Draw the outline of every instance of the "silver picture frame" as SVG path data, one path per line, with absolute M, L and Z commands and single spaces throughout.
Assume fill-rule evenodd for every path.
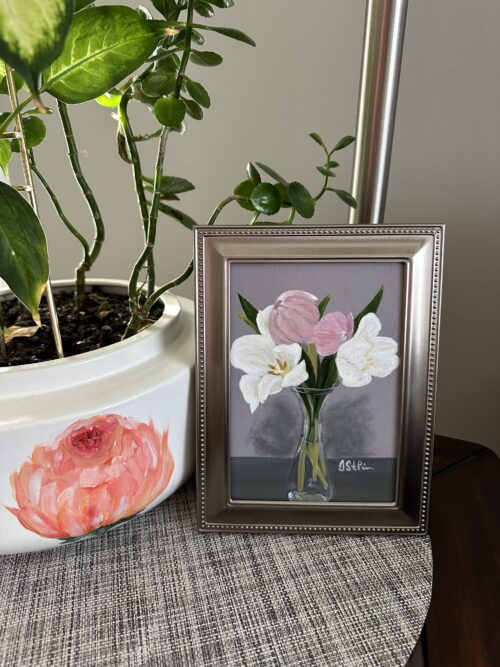
M 200 531 L 359 533 L 425 534 L 427 530 L 432 458 L 444 234 L 444 225 L 404 226 L 349 226 L 320 227 L 198 227 L 195 231 L 196 305 L 197 313 L 197 476 L 198 526 Z M 314 503 L 258 500 L 244 501 L 231 499 L 230 486 L 228 419 L 229 391 L 229 317 L 228 294 L 229 268 L 232 262 L 272 262 L 278 260 L 301 262 L 401 262 L 404 266 L 404 279 L 401 354 L 400 436 L 395 501 L 391 503 L 366 502 Z

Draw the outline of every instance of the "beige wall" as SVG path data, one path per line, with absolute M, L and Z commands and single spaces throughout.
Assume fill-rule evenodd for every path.
M 499 357 L 497 340 L 500 326 L 498 253 L 500 249 L 499 190 L 500 124 L 500 3 L 496 0 L 410 0 L 386 219 L 388 223 L 447 223 L 447 236 L 437 422 L 437 432 L 494 446 L 498 444 Z M 173 137 L 168 146 L 167 172 L 193 179 L 198 189 L 184 197 L 185 210 L 201 222 L 243 176 L 247 158 L 270 163 L 285 174 L 316 187 L 315 168 L 319 154 L 307 134 L 314 129 L 330 141 L 354 131 L 365 4 L 362 0 L 238 0 L 236 8 L 219 13 L 219 22 L 239 27 L 256 38 L 257 50 L 214 36 L 206 45 L 225 54 L 225 64 L 212 70 L 197 68 L 196 76 L 208 86 L 214 102 L 203 123 L 190 123 L 185 137 Z M 129 168 L 117 158 L 114 146 L 114 123 L 108 111 L 92 103 L 72 111 L 84 167 L 101 203 L 108 231 L 108 244 L 93 273 L 106 277 L 126 277 L 139 250 L 141 237 Z M 40 152 L 39 161 L 52 181 L 56 182 L 64 205 L 83 229 L 88 229 L 88 218 L 69 174 L 57 118 L 50 118 L 50 139 Z M 191 250 L 191 235 L 168 219 L 162 219 L 157 252 L 159 275 L 163 280 L 181 270 Z M 78 258 L 78 249 L 57 221 L 46 201 L 41 206 L 49 232 L 53 277 L 68 276 Z M 345 223 L 346 207 L 330 199 L 320 206 L 315 223 Z M 338 186 L 349 188 L 352 150 L 344 152 Z M 147 113 L 134 117 L 134 125 L 142 131 L 152 126 Z M 246 216 L 234 209 L 224 217 L 229 223 L 245 222 Z M 155 148 L 151 145 L 145 150 L 145 162 L 152 164 Z M 192 283 L 180 289 L 182 294 L 192 294 Z

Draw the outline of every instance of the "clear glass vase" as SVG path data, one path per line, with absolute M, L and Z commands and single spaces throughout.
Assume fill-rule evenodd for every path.
M 333 500 L 334 492 L 333 480 L 329 472 L 324 453 L 323 438 L 323 419 L 324 405 L 333 388 L 323 389 L 296 387 L 291 390 L 297 397 L 303 412 L 303 424 L 300 440 L 294 456 L 290 473 L 288 487 L 288 497 L 289 501 L 314 502 L 321 502 Z

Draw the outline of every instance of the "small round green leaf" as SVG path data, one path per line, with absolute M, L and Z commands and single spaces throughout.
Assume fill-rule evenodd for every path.
M 182 98 L 186 106 L 186 111 L 188 115 L 192 118 L 196 120 L 201 120 L 203 117 L 203 109 L 195 102 L 186 98 Z
M 247 35 L 238 29 L 222 27 L 216 27 L 204 25 L 202 26 L 198 25 L 197 27 L 202 28 L 206 30 L 212 31 L 222 35 L 233 39 L 247 44 L 252 46 L 256 46 L 255 41 Z
M 342 149 L 348 146 L 354 142 L 355 141 L 355 137 L 353 136 L 347 135 L 338 141 L 334 148 L 331 152 L 333 153 L 334 152 Z
M 327 168 L 322 166 L 318 166 L 317 169 L 322 175 L 330 177 L 334 177 L 336 176 L 334 172 Z
M 217 66 L 223 62 L 223 57 L 216 53 L 211 51 L 192 51 L 190 57 L 191 61 L 195 64 L 203 66 Z
M 288 183 L 281 175 L 272 168 L 260 162 L 256 162 L 257 166 L 263 171 L 276 181 L 282 184 L 287 187 Z
M 201 84 L 185 77 L 185 83 L 187 91 L 194 101 L 203 107 L 209 108 L 211 103 L 209 95 L 205 88 Z
M 21 76 L 15 72 L 13 72 L 14 83 L 16 91 L 18 91 L 24 86 L 24 82 Z M 7 78 L 5 75 L 0 82 L 0 94 L 8 95 L 9 93 L 8 91 Z
M 233 7 L 234 5 L 234 0 L 209 0 L 211 4 L 216 6 L 219 8 L 226 8 Z
M 325 148 L 325 146 L 324 142 L 320 136 L 319 134 L 313 132 L 309 134 L 310 138 L 311 138 L 319 145 L 324 148 Z
M 154 113 L 158 121 L 163 125 L 173 130 L 180 131 L 186 112 L 186 104 L 181 100 L 171 96 L 172 97 L 158 99 L 154 105 Z
M 281 183 L 277 183 L 275 186 L 280 194 L 281 198 L 281 207 L 284 208 L 289 208 L 291 207 L 291 203 L 289 199 L 288 193 L 288 189 Z
M 28 149 L 33 148 L 42 142 L 46 135 L 46 128 L 44 122 L 38 117 L 30 116 L 22 119 L 25 136 L 26 145 Z M 19 142 L 16 138 L 11 145 L 13 151 L 17 153 L 20 151 Z
M 249 179 L 254 183 L 252 184 L 257 185 L 261 182 L 261 178 L 260 175 L 254 165 L 250 162 L 248 162 L 247 165 L 247 172 Z
M 156 73 L 154 72 L 146 78 L 142 83 L 142 90 L 145 95 L 152 97 L 156 97 L 169 95 L 174 92 L 176 84 L 176 75 L 173 73 Z
M 281 204 L 281 197 L 279 192 L 275 186 L 269 183 L 261 183 L 254 187 L 250 198 L 252 203 L 257 211 L 269 215 L 273 215 L 279 211 Z
M 196 0 L 194 4 L 194 8 L 197 13 L 205 18 L 209 18 L 213 17 L 215 12 L 209 3 L 203 0 Z
M 300 182 L 291 182 L 288 188 L 288 196 L 292 205 L 303 218 L 310 218 L 314 215 L 315 205 L 315 201 L 307 189 Z
M 349 206 L 355 209 L 357 208 L 357 202 L 351 194 L 343 190 L 339 189 L 333 189 L 332 187 L 332 191 L 335 192 L 340 199 Z
M 247 201 L 238 201 L 238 203 L 241 207 L 245 209 L 253 212 L 256 210 L 250 200 L 255 184 L 250 180 L 245 180 L 236 186 L 234 190 L 234 194 L 240 197 L 244 197 Z

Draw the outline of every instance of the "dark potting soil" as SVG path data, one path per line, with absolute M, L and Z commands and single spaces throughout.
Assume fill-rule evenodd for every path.
M 86 295 L 84 306 L 78 310 L 74 304 L 73 292 L 56 292 L 54 296 L 58 315 L 65 358 L 71 356 L 105 347 L 121 340 L 129 318 L 128 299 L 126 295 L 108 294 L 96 287 Z M 42 327 L 33 336 L 13 338 L 7 345 L 7 358 L 0 357 L 0 367 L 21 365 L 56 359 L 57 355 L 51 329 L 48 307 L 44 297 L 40 306 Z M 4 314 L 7 326 L 32 326 L 33 322 L 30 313 L 16 300 L 3 302 Z M 149 314 L 152 321 L 158 320 L 163 311 L 163 304 L 157 303 Z

